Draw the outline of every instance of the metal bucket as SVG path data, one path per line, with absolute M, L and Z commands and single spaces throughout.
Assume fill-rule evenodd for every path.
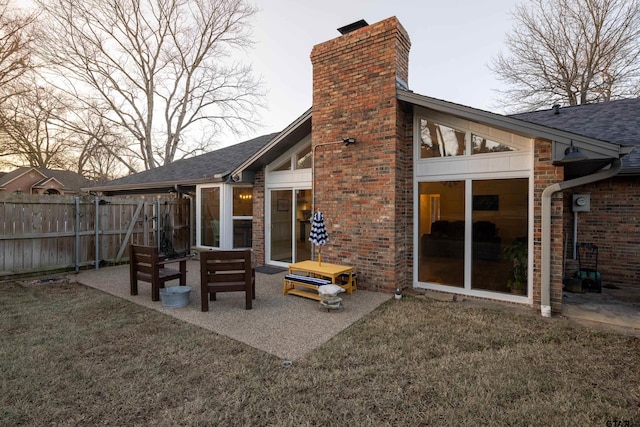
M 190 293 L 192 288 L 189 286 L 171 286 L 173 287 L 161 288 L 160 291 L 160 297 L 163 307 L 170 308 L 177 308 L 184 307 L 188 305 L 190 301 Z

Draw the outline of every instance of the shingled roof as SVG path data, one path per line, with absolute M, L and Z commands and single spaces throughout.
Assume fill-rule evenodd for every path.
M 546 126 L 552 128 L 571 132 L 622 145 L 636 147 L 633 151 L 622 159 L 622 169 L 621 174 L 640 174 L 640 99 L 625 99 L 614 101 L 558 108 L 558 113 L 553 109 L 517 114 L 510 116 L 521 120 Z
M 269 142 L 278 133 L 272 133 L 191 158 L 178 160 L 167 165 L 134 174 L 94 186 L 86 190 L 105 192 L 123 190 L 132 190 L 138 188 L 150 188 L 156 185 L 160 187 L 177 185 L 193 185 L 205 182 L 213 182 L 227 175 L 239 165 Z
M 91 181 L 76 172 L 43 168 L 29 167 L 20 167 L 12 171 L 1 175 L 0 176 L 0 188 L 31 170 L 37 170 L 44 178 L 34 185 L 41 184 L 47 180 L 53 178 L 62 184 L 65 191 L 70 192 L 79 192 L 81 187 L 85 187 L 91 184 Z

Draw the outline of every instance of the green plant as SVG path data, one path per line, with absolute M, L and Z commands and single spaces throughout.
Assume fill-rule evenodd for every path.
M 507 283 L 507 287 L 510 289 L 525 289 L 527 285 L 528 269 L 528 249 L 526 241 L 519 239 L 512 244 L 504 249 L 504 258 L 512 262 L 513 267 L 512 276 Z

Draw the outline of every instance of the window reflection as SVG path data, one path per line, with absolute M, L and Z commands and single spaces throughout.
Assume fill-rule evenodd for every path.
M 252 219 L 233 219 L 233 248 L 252 248 Z
M 311 146 L 310 144 L 301 151 L 296 155 L 296 169 L 307 169 L 311 168 L 311 164 L 312 160 L 311 156 L 312 154 Z
M 527 289 L 527 277 L 522 275 L 523 270 L 518 268 L 520 262 L 526 273 L 528 202 L 528 178 L 488 180 L 477 180 L 473 182 L 472 239 L 472 288 L 526 295 Z M 514 249 L 519 259 L 514 261 Z
M 446 182 L 419 183 L 419 202 L 420 206 L 419 219 L 420 244 L 419 281 L 459 287 L 464 286 L 465 198 L 465 188 L 464 181 L 446 181 Z
M 528 178 L 472 181 L 472 193 L 468 199 L 471 205 L 471 217 L 465 217 L 465 181 L 419 182 L 419 213 L 418 280 L 422 282 L 463 288 L 465 284 L 465 245 L 470 243 L 470 283 L 472 289 L 527 295 L 527 278 Z M 464 225 L 470 222 L 469 231 Z
M 454 129 L 425 119 L 421 119 L 420 138 L 421 136 L 421 158 L 430 158 L 439 157 L 458 156 L 465 155 L 466 148 L 465 139 L 465 132 Z
M 516 151 L 516 149 L 507 145 L 493 141 L 477 135 L 472 134 L 472 154 L 492 153 L 499 152 L 503 152 Z

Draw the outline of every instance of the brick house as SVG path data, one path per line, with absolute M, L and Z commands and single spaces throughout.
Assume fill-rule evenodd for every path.
M 148 172 L 92 188 L 107 193 L 167 190 L 169 183 L 180 183 L 176 190 L 193 196 L 195 217 L 194 247 L 203 249 L 252 247 L 260 263 L 280 266 L 314 257 L 308 238 L 310 213 L 320 209 L 325 215 L 330 241 L 322 250 L 324 261 L 356 266 L 359 287 L 386 292 L 409 286 L 538 306 L 545 317 L 561 310 L 567 200 L 572 192 L 592 192 L 592 215 L 609 214 L 611 203 L 594 200 L 608 195 L 607 186 L 628 186 L 628 202 L 637 222 L 640 190 L 636 176 L 608 179 L 621 169 L 621 160 L 640 140 L 620 141 L 528 117 L 504 116 L 420 95 L 409 90 L 408 67 L 410 40 L 402 25 L 393 17 L 369 26 L 364 20 L 340 29 L 341 36 L 315 46 L 310 54 L 313 67 L 313 106 L 281 132 L 222 150 L 183 161 L 180 167 L 168 165 L 164 178 L 154 180 Z M 525 263 L 516 271 L 513 256 L 505 257 L 506 250 L 522 255 Z M 205 162 L 203 158 L 234 158 L 223 166 Z M 207 172 L 190 178 L 191 171 L 208 164 Z M 639 246 L 632 241 L 625 250 L 637 255 Z M 633 271 L 627 277 L 638 277 L 638 267 Z M 600 232 L 594 224 L 592 234 Z M 252 150 L 243 149 L 250 142 Z
M 574 246 L 576 242 L 586 242 L 595 244 L 598 248 L 598 268 L 607 284 L 617 285 L 640 284 L 640 266 L 636 261 L 640 259 L 640 147 L 622 158 L 622 167 L 615 177 L 602 181 L 576 187 L 564 193 L 564 229 L 568 249 L 566 271 L 571 272 L 577 269 Z M 514 117 L 554 128 L 558 128 L 629 146 L 640 146 L 640 99 L 634 98 L 602 103 L 552 109 L 514 115 Z M 585 209 L 575 206 L 575 198 L 586 195 L 590 203 Z M 588 169 L 579 172 L 583 174 L 593 172 Z
M 72 195 L 81 192 L 80 188 L 88 186 L 91 182 L 81 175 L 70 171 L 31 167 L 21 167 L 0 176 L 0 194 L 11 194 L 15 193 L 32 194 L 49 194 Z

